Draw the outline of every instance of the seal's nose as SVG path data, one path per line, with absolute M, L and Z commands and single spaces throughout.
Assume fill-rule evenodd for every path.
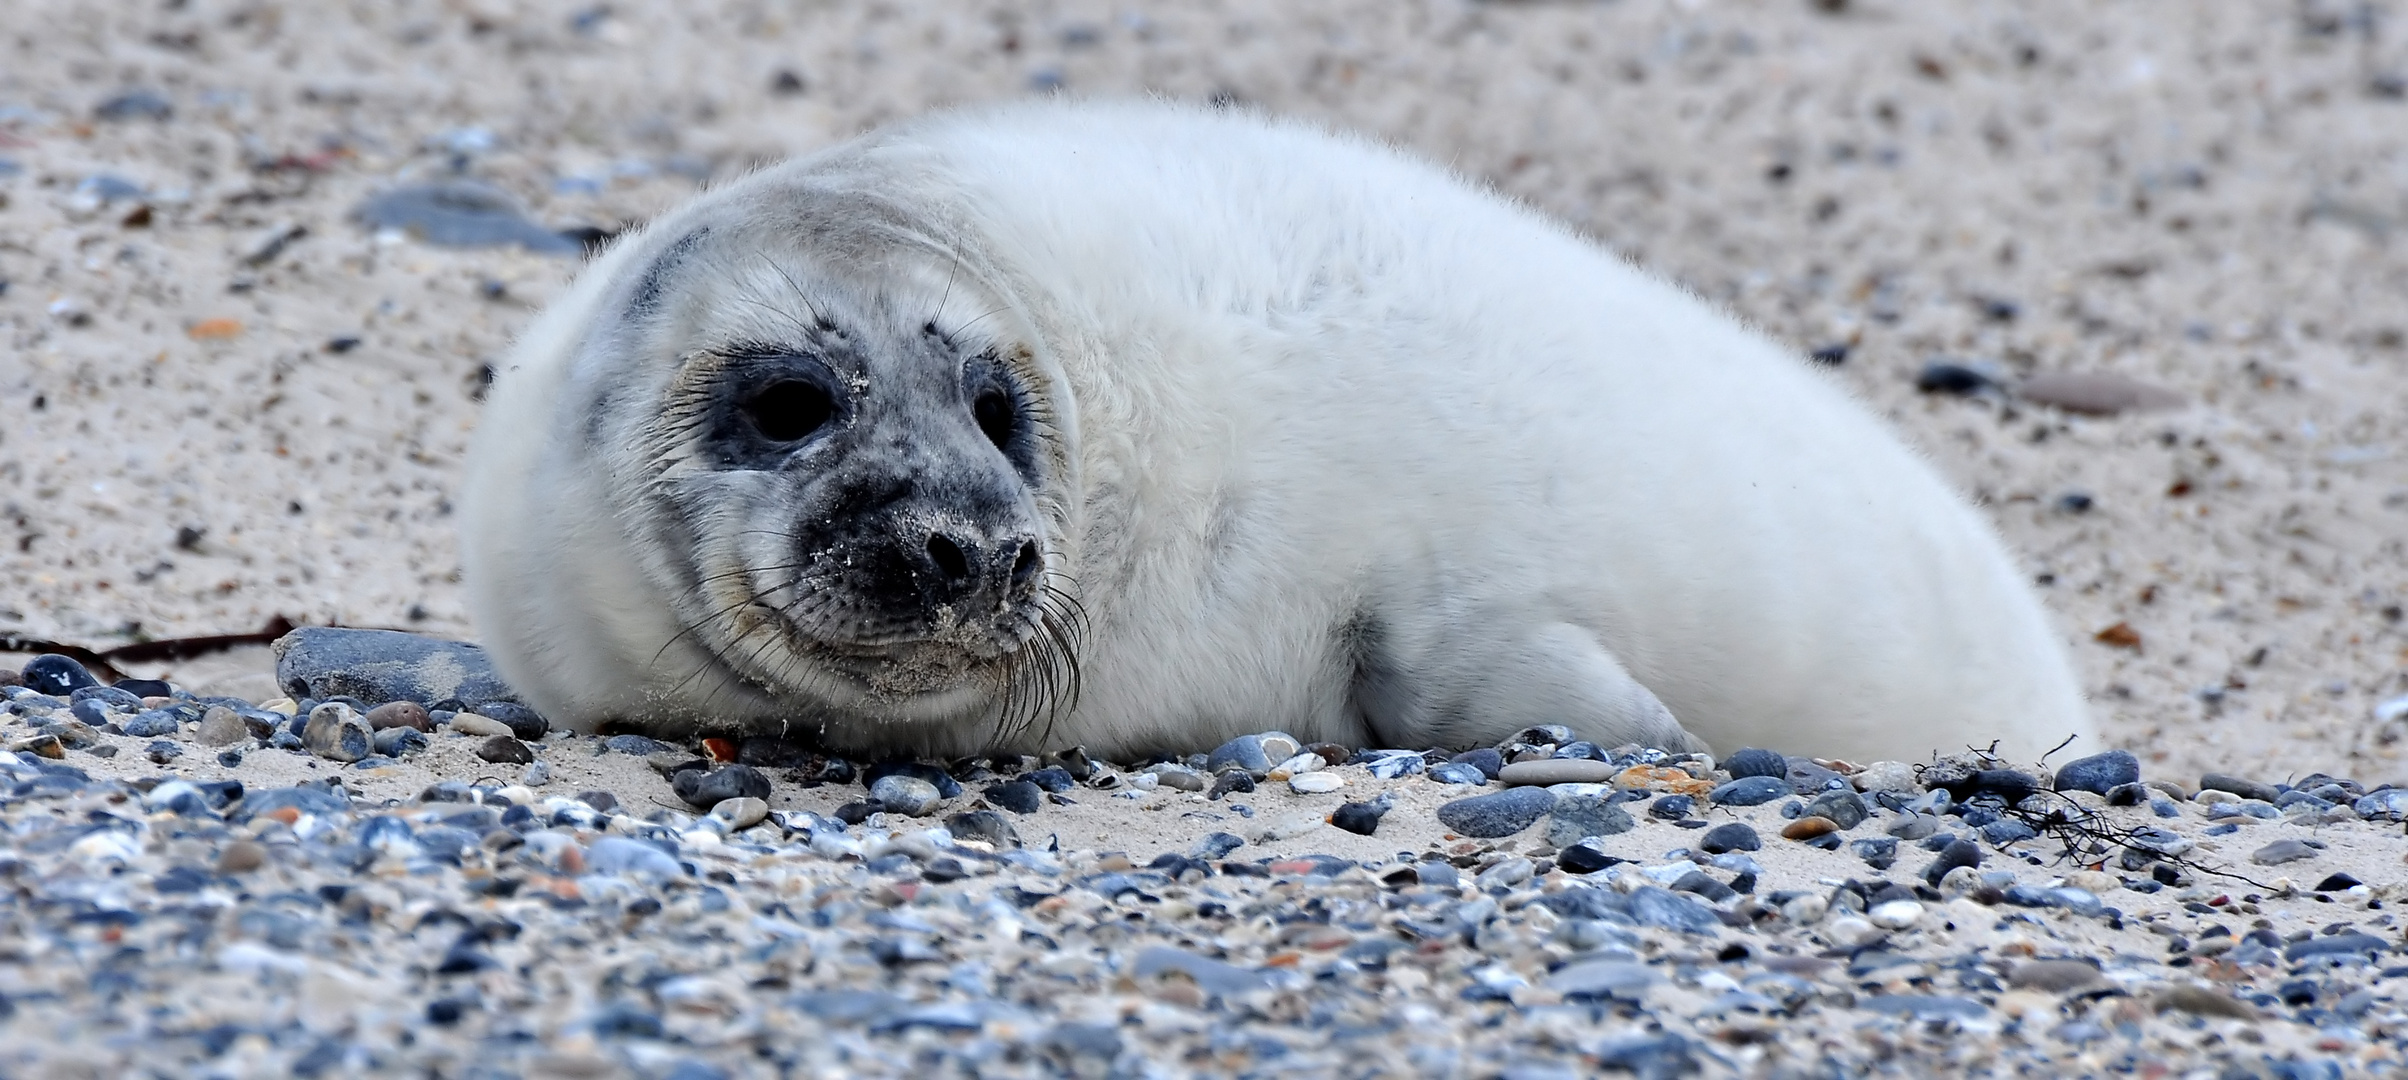
M 921 572 L 934 587 L 934 591 L 950 597 L 983 593 L 1003 594 L 1017 592 L 1027 587 L 1042 566 L 1035 540 L 1013 535 L 984 543 L 960 531 L 939 529 L 930 532 L 922 546 Z

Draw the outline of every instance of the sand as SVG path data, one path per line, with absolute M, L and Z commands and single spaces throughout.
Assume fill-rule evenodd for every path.
M 2408 779 L 2377 704 L 2408 690 L 2402 627 L 2408 256 L 2392 237 L 2408 219 L 2408 37 L 2385 4 L 1918 4 L 1909 2 L 1284 4 L 1258 0 L 1134 9 L 1091 4 L 592 5 L 485 1 L 358 6 L 19 2 L 0 48 L 0 629 L 91 646 L 254 629 L 272 616 L 475 637 L 462 602 L 452 508 L 485 366 L 576 270 L 576 259 L 431 246 L 351 222 L 358 201 L 393 184 L 462 174 L 510 191 L 547 225 L 610 227 L 656 214 L 708 181 L 931 108 L 1045 92 L 1223 99 L 1372 132 L 1495 184 L 1805 350 L 1846 343 L 1846 380 L 1982 505 L 2042 587 L 2111 742 L 2139 753 L 2152 777 L 2238 770 L 2271 781 L 2320 770 L 2376 782 Z M 1912 377 L 1934 358 L 1986 366 L 2004 378 L 2046 372 L 2118 373 L 2180 394 L 2182 408 L 2096 419 L 2000 398 L 1921 395 Z M 147 672 L 263 698 L 259 654 Z M 102 118 L 102 103 L 139 87 L 172 107 L 167 118 Z M 78 185 L 107 173 L 147 193 L 105 202 Z

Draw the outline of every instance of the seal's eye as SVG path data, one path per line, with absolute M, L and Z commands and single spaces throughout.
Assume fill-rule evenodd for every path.
M 1010 394 L 1001 388 L 989 387 L 982 390 L 973 401 L 973 414 L 981 430 L 997 448 L 1006 450 L 1014 432 L 1016 416 Z
M 834 417 L 835 405 L 833 398 L 824 388 L 806 381 L 789 380 L 772 383 L 744 401 L 739 408 L 762 436 L 774 442 L 786 443 L 800 441 L 822 428 Z

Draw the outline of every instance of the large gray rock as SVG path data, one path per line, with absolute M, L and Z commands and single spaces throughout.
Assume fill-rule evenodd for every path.
M 271 647 L 277 659 L 277 684 L 295 699 L 351 696 L 374 706 L 397 700 L 453 709 L 490 701 L 518 702 L 517 697 L 494 671 L 484 649 L 473 644 L 393 631 L 303 627 L 278 639 Z

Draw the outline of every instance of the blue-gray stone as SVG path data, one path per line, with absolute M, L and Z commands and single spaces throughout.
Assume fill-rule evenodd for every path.
M 2081 916 L 2094 917 L 2105 913 L 2105 904 L 2096 894 L 2084 889 L 2073 887 L 2060 887 L 2048 890 L 2048 896 L 2052 906 L 2063 908 Z
M 2203 790 L 2219 791 L 2270 803 L 2280 795 L 2280 790 L 2274 786 L 2240 777 L 2218 773 L 2210 773 L 2202 776 L 2200 785 Z
M 447 180 L 392 188 L 369 197 L 353 211 L 353 217 L 373 229 L 397 229 L 436 246 L 469 248 L 519 246 L 538 254 L 573 256 L 582 254 L 583 244 L 530 220 L 512 196 L 492 186 L 465 180 Z
M 2390 949 L 2389 943 L 2381 938 L 2353 930 L 2337 934 L 2317 936 L 2290 944 L 2282 951 L 2286 961 L 2296 962 L 2316 956 L 2357 956 L 2383 953 Z
M 2391 788 L 2369 793 L 2353 802 L 2353 809 L 2362 819 L 2396 821 L 2408 819 L 2408 789 Z
M 989 785 L 981 795 L 990 805 L 1022 815 L 1035 813 L 1041 808 L 1043 791 L 1037 785 L 1025 780 L 1014 780 Z
M 1209 754 L 1205 772 L 1217 773 L 1228 768 L 1238 768 L 1253 774 L 1266 773 L 1274 763 L 1270 761 L 1259 737 L 1254 735 L 1242 735 L 1223 744 Z
M 1897 856 L 1898 838 L 1891 837 L 1857 839 L 1849 843 L 1849 850 L 1875 869 L 1885 869 L 1894 863 Z
M 1477 838 L 1496 838 L 1512 835 L 1532 825 L 1555 807 L 1557 796 L 1546 788 L 1520 786 L 1494 794 L 1476 796 L 1455 800 L 1439 807 L 1436 814 L 1442 824 L 1461 835 Z
M 1617 835 L 1635 827 L 1635 822 L 1626 810 L 1611 803 L 1610 798 L 1582 795 L 1559 797 L 1553 807 L 1548 828 L 1548 844 L 1558 848 L 1569 847 L 1587 838 Z
M 1273 987 L 1273 981 L 1263 973 L 1246 969 L 1169 946 L 1153 945 L 1141 950 L 1132 967 L 1132 974 L 1141 979 L 1174 972 L 1185 975 L 1200 989 L 1213 996 L 1226 997 L 1242 995 Z
M 124 734 L 129 737 L 150 738 L 173 736 L 178 733 L 179 725 L 175 714 L 166 709 L 155 709 L 146 711 L 125 721 L 121 726 Z
M 1236 835 L 1224 832 L 1215 832 L 1206 835 L 1190 848 L 1189 854 L 1197 858 L 1206 859 L 1218 859 L 1223 858 L 1244 844 L 1244 840 Z
M 1758 851 L 1763 847 L 1757 831 L 1743 822 L 1728 822 L 1709 829 L 1700 839 L 1699 848 L 1710 855 L 1736 851 Z
M 414 728 L 406 727 L 394 727 L 375 732 L 372 742 L 375 754 L 396 758 L 424 750 L 427 745 L 426 737 Z
M 1949 841 L 1923 873 L 1926 883 L 1936 887 L 1942 878 L 1950 871 L 1958 867 L 1979 867 L 1983 857 L 1980 848 L 1970 840 L 1958 838 Z
M 1784 778 L 1758 775 L 1738 778 L 1717 787 L 1710 793 L 1710 799 L 1718 805 L 1749 806 L 1761 805 L 1792 794 L 1792 787 Z
M 1429 768 L 1429 776 L 1434 781 L 1447 784 L 1481 786 L 1486 784 L 1492 779 L 1472 764 L 1457 762 L 1449 762 Z
M 1943 995 L 1876 995 L 1859 1000 L 1858 1007 L 1869 1011 L 1924 1020 L 1978 1020 L 1988 1015 L 1988 1008 L 1972 998 Z
M 1817 764 L 1810 758 L 1802 756 L 1791 756 L 1788 760 L 1787 778 L 1795 794 L 1814 795 L 1829 790 L 1849 788 L 1846 779 L 1835 771 Z
M 626 837 L 604 836 L 593 841 L 586 851 L 586 864 L 589 872 L 668 878 L 683 876 L 684 870 L 676 859 L 651 843 Z
M 549 730 L 548 721 L 532 709 L 512 701 L 493 700 L 475 703 L 470 710 L 502 723 L 510 728 L 514 738 L 529 742 L 539 741 Z
M 639 757 L 645 757 L 658 752 L 675 749 L 668 744 L 637 734 L 622 734 L 612 736 L 603 740 L 603 745 L 607 750 Z
M 1735 752 L 1721 763 L 1724 769 L 1735 779 L 1750 777 L 1769 777 L 1785 779 L 1789 769 L 1788 759 L 1784 755 L 1768 750 L 1756 748 L 1744 748 Z
M 864 787 L 874 787 L 879 780 L 891 775 L 909 776 L 932 785 L 941 797 L 948 799 L 960 796 L 963 790 L 958 781 L 943 769 L 925 762 L 913 761 L 889 761 L 871 765 L 860 774 Z
M 1606 957 L 1572 961 L 1546 977 L 1543 985 L 1569 999 L 1617 997 L 1627 1001 L 1641 1001 L 1647 988 L 1657 980 L 1654 972 L 1643 963 Z
M 2032 838 L 2038 835 L 2037 831 L 2027 824 L 2017 819 L 2008 818 L 1995 821 L 1983 826 L 1979 830 L 1984 838 L 1995 847 L 2005 847 L 2011 844 Z
M 1689 933 L 1712 933 L 1717 931 L 1721 924 L 1713 909 L 1695 900 L 1661 887 L 1650 885 L 1641 887 L 1628 895 L 1629 916 L 1642 924 Z
M 1486 781 L 1494 781 L 1498 778 L 1505 763 L 1501 752 L 1493 748 L 1479 748 L 1456 754 L 1450 759 L 1451 763 L 1469 766 L 1479 772 Z
M 2054 778 L 2054 788 L 2058 791 L 2086 791 L 2104 796 L 2118 786 L 2136 783 L 2140 780 L 2139 763 L 2133 754 L 2119 749 L 2081 758 L 2068 763 L 2059 769 Z
M 450 708 L 469 702 L 518 700 L 494 671 L 484 650 L 476 645 L 395 631 L 303 627 L 277 640 L 272 647 L 277 659 L 277 682 L 285 692 L 296 699 L 347 696 L 378 703 L 400 700 Z
M 242 798 L 237 811 L 242 819 L 289 807 L 306 814 L 322 814 L 346 812 L 351 809 L 350 800 L 345 796 L 320 787 L 298 786 L 294 787 L 248 791 Z

